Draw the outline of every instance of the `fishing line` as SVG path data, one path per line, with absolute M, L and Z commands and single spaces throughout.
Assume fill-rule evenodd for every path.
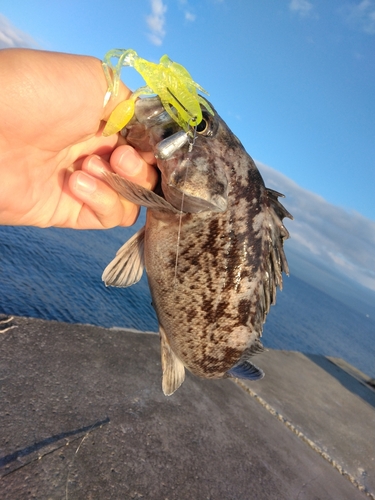
M 189 142 L 189 147 L 188 152 L 190 153 L 192 150 L 196 140 L 197 132 L 197 126 L 194 126 L 193 129 L 194 130 L 193 134 L 193 138 L 191 142 Z
M 181 204 L 180 212 L 179 217 L 179 222 L 177 240 L 176 253 L 174 279 L 174 287 L 176 286 L 177 278 L 178 261 L 179 253 L 179 248 L 181 232 L 182 218 L 183 211 L 182 213 L 184 198 L 184 193 L 182 193 Z
M 182 220 L 184 200 L 185 194 L 186 193 L 182 192 L 181 203 L 180 207 L 179 220 L 176 251 L 175 267 L 174 274 L 174 288 L 176 287 L 179 252 L 180 239 L 181 235 Z M 193 137 L 191 143 L 189 140 L 189 145 L 188 154 L 186 158 L 186 170 L 184 179 L 184 183 L 186 182 L 189 165 L 189 154 L 192 150 L 196 139 L 197 131 L 196 125 L 193 129 Z

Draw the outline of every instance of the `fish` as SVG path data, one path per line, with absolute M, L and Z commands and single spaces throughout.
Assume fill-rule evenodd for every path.
M 283 274 L 289 271 L 283 243 L 290 235 L 283 223 L 283 218 L 293 218 L 278 199 L 284 195 L 266 187 L 257 166 L 244 147 L 211 105 L 213 116 L 202 106 L 202 122 L 192 131 L 186 132 L 166 113 L 158 97 L 137 99 L 134 116 L 122 132 L 128 144 L 142 151 L 154 151 L 160 178 L 157 187 L 152 192 L 113 173 L 105 173 L 105 179 L 114 189 L 128 200 L 147 208 L 145 226 L 120 248 L 112 262 L 105 269 L 102 277 L 106 286 L 128 287 L 139 281 L 145 268 L 153 304 L 158 319 L 161 347 L 162 389 L 165 395 L 170 396 L 183 384 L 186 369 L 197 376 L 206 379 L 239 378 L 259 381 L 265 373 L 252 362 L 253 355 L 263 350 L 261 339 L 263 326 L 271 305 L 275 303 L 277 287 L 282 288 Z

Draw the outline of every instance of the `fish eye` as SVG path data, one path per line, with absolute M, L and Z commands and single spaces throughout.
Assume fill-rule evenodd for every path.
M 196 129 L 197 133 L 202 134 L 203 134 L 206 132 L 207 132 L 209 126 L 208 121 L 206 121 L 203 117 L 201 121 L 196 127 Z

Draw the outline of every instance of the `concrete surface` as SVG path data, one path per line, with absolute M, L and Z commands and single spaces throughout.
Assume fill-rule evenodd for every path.
M 370 497 L 354 485 L 325 458 L 273 412 L 266 398 L 274 405 L 279 402 L 281 411 L 305 432 L 318 437 L 320 446 L 332 447 L 334 434 L 346 440 L 346 426 L 354 420 L 341 422 L 342 406 L 337 405 L 336 424 L 328 428 L 317 425 L 319 405 L 323 416 L 330 407 L 315 394 L 323 380 L 328 401 L 330 386 L 335 387 L 332 399 L 341 397 L 336 377 L 323 378 L 313 382 L 318 364 L 290 353 L 275 351 L 267 352 L 272 365 L 266 368 L 266 358 L 256 360 L 267 371 L 265 381 L 271 388 L 268 396 L 263 385 L 261 399 L 247 386 L 241 387 L 231 380 L 203 381 L 189 375 L 181 388 L 169 399 L 162 394 L 159 341 L 156 335 L 15 317 L 12 323 L 18 327 L 0 334 L 0 499 L 89 499 L 224 500 L 271 499 L 358 500 Z M 346 396 L 342 401 L 355 411 L 354 419 L 363 412 L 363 398 L 341 384 Z M 314 399 L 317 408 L 303 407 L 309 399 L 308 394 L 302 399 L 297 380 L 308 382 L 308 369 L 300 376 L 304 364 L 313 370 L 306 392 Z M 368 447 L 362 448 L 361 467 L 369 471 Z M 365 418 L 373 418 L 374 407 L 367 402 Z M 353 431 L 363 447 L 362 430 L 354 426 Z M 300 371 L 284 369 L 287 355 L 289 364 L 298 366 Z
M 250 394 L 273 413 L 308 444 L 362 489 L 375 495 L 375 391 L 364 383 L 368 377 L 354 369 L 355 379 L 351 374 L 354 368 L 338 359 L 292 352 L 271 350 L 258 355 L 256 364 L 265 371 L 266 377 L 257 384 L 246 380 L 245 384 L 250 390 Z

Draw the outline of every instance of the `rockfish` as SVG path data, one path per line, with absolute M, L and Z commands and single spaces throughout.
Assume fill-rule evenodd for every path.
M 229 377 L 235 377 L 256 380 L 263 377 L 263 372 L 252 363 L 251 356 L 263 349 L 260 340 L 264 323 L 271 304 L 275 302 L 277 286 L 282 287 L 282 272 L 289 273 L 282 243 L 289 235 L 282 222 L 284 217 L 293 218 L 278 200 L 280 193 L 266 188 L 257 167 L 240 142 L 215 111 L 213 116 L 202 107 L 203 119 L 193 133 L 185 133 L 165 111 L 158 97 L 140 99 L 136 102 L 135 115 L 123 131 L 128 143 L 141 150 L 154 152 L 160 172 L 160 181 L 154 193 L 113 174 L 106 174 L 106 180 L 127 199 L 147 208 L 146 223 L 118 252 L 102 274 L 106 285 L 126 287 L 140 280 L 145 266 L 153 303 L 159 323 L 163 379 L 162 386 L 165 395 L 171 395 L 183 382 L 186 368 L 199 377 L 215 379 Z

